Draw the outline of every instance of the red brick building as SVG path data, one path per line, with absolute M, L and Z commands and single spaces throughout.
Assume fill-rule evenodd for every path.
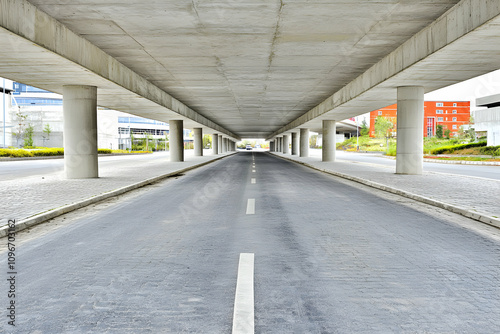
M 470 101 L 453 101 L 449 102 L 433 101 L 424 101 L 424 137 L 431 137 L 436 135 L 436 127 L 438 124 L 443 126 L 443 135 L 447 128 L 451 131 L 450 136 L 455 136 L 458 132 L 461 126 L 468 123 L 470 118 Z M 375 120 L 378 116 L 382 116 L 392 120 L 393 123 L 396 124 L 397 104 L 395 104 L 384 108 L 373 111 L 370 114 L 370 137 L 375 137 L 375 127 L 374 129 Z M 393 129 L 393 135 L 396 135 L 396 125 Z

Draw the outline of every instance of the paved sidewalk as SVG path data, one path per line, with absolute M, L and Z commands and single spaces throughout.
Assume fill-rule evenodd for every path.
M 401 175 L 395 174 L 395 167 L 369 163 L 346 161 L 338 159 L 334 162 L 321 162 L 321 150 L 310 150 L 310 156 L 306 158 L 273 152 L 274 155 L 296 161 L 317 169 L 344 177 L 382 189 L 431 204 L 495 226 L 500 227 L 500 181 L 498 180 L 467 176 L 424 171 L 423 175 Z
M 55 168 L 50 172 L 39 175 L 24 177 L 16 177 L 14 174 L 12 179 L 8 181 L 0 181 L 0 195 L 2 199 L 0 205 L 0 226 L 7 224 L 7 220 L 14 219 L 18 222 L 30 217 L 70 205 L 98 197 L 104 199 L 102 195 L 122 188 L 131 186 L 144 181 L 164 175 L 178 172 L 188 168 L 197 166 L 235 153 L 231 152 L 217 155 L 212 155 L 210 150 L 205 151 L 203 157 L 195 157 L 192 150 L 186 150 L 185 155 L 185 162 L 170 162 L 168 152 L 162 152 L 154 153 L 154 158 L 143 157 L 139 158 L 132 156 L 117 160 L 113 163 L 104 163 L 108 157 L 99 158 L 99 179 L 81 179 L 67 180 L 60 168 Z M 4 162 L 1 166 L 5 166 L 9 162 Z

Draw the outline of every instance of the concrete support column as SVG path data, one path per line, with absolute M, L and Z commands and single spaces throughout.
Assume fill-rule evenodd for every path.
M 282 149 L 283 154 L 289 154 L 289 135 L 287 134 L 283 136 L 283 151 Z
M 184 161 L 184 152 L 183 129 L 183 120 L 169 120 L 169 143 L 170 157 L 170 161 L 175 162 L 180 162 Z
M 281 154 L 282 150 L 282 137 L 278 137 L 278 152 L 280 152 Z
M 226 153 L 228 150 L 228 138 L 223 138 L 223 153 Z
M 300 131 L 300 157 L 308 157 L 309 155 L 309 129 L 301 128 Z
M 405 86 L 397 88 L 397 143 L 396 174 L 422 174 L 423 166 L 423 130 L 424 108 L 424 88 L 420 86 Z
M 98 178 L 98 172 L 97 131 L 97 88 L 93 86 L 68 85 L 63 87 L 63 106 L 64 128 L 63 136 L 64 146 L 64 158 L 65 174 L 68 179 L 89 178 Z
M 322 137 L 322 161 L 326 162 L 331 161 L 335 161 L 336 145 L 336 121 L 332 120 L 323 120 L 322 123 L 323 132 Z
M 203 156 L 203 139 L 202 128 L 195 128 L 193 129 L 194 135 L 194 156 Z
M 218 154 L 218 135 L 216 134 L 212 134 L 212 146 L 213 154 L 216 155 Z
M 269 143 L 269 151 L 272 152 L 274 151 L 274 142 L 272 139 Z
M 298 155 L 299 141 L 299 137 L 297 133 L 293 132 L 291 136 L 292 140 L 291 141 L 292 150 L 291 154 L 294 155 Z
M 223 139 L 222 135 L 218 135 L 218 152 L 219 154 L 223 153 L 223 150 L 222 145 Z

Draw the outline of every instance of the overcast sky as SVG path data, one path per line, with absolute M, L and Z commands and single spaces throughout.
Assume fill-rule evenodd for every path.
M 471 101 L 471 109 L 475 109 L 475 102 L 476 98 L 497 94 L 500 94 L 500 70 L 499 70 L 459 83 L 447 87 L 425 94 L 425 101 Z

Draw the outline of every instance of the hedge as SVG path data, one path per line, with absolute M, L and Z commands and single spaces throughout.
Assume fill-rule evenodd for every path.
M 44 149 L 34 150 L 30 152 L 34 155 L 32 156 L 53 156 L 64 155 L 64 149 L 62 148 L 46 148 L 48 149 Z
M 491 155 L 496 156 L 500 155 L 500 146 L 485 146 L 487 147 L 483 147 L 480 149 L 480 153 L 484 155 Z
M 462 144 L 456 145 L 444 146 L 434 149 L 430 151 L 430 154 L 435 154 L 452 153 L 457 150 L 465 149 L 475 147 L 479 147 L 486 146 L 488 142 L 477 142 L 479 143 L 474 143 Z
M 24 149 L 0 149 L 0 157 L 10 157 L 14 158 L 23 157 L 52 156 L 59 156 L 64 155 L 64 148 L 45 148 L 43 149 L 26 150 Z M 125 150 L 118 150 L 104 149 L 100 148 L 102 149 L 98 149 L 98 154 L 126 153 L 152 153 L 148 151 L 135 151 L 129 152 Z
M 0 157 L 33 157 L 33 154 L 29 151 L 21 149 L 0 149 Z

